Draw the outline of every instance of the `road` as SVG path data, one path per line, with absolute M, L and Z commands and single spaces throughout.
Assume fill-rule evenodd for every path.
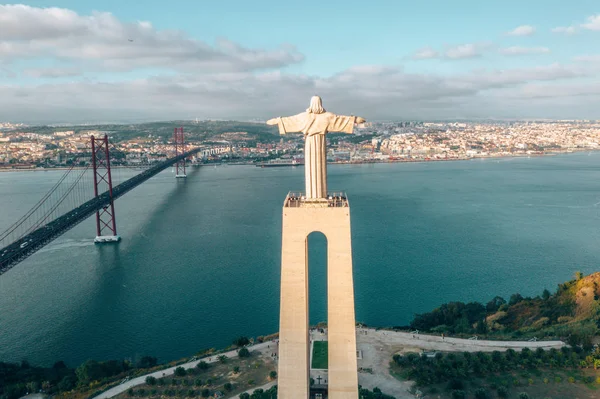
M 504 351 L 510 348 L 518 351 L 526 347 L 532 349 L 541 348 L 545 349 L 558 348 L 567 345 L 561 341 L 497 341 L 460 339 L 421 334 L 415 334 L 365 328 L 357 328 L 357 347 L 362 353 L 362 358 L 358 360 L 358 368 L 371 368 L 374 374 L 359 372 L 358 376 L 359 384 L 371 390 L 375 387 L 379 387 L 384 393 L 394 396 L 398 399 L 415 397 L 407 391 L 413 386 L 411 382 L 398 380 L 389 374 L 389 364 L 394 353 L 429 351 L 460 352 L 474 352 L 481 351 L 490 352 L 495 350 Z M 145 383 L 146 377 L 151 376 L 158 378 L 173 375 L 177 367 L 183 367 L 187 369 L 196 367 L 199 362 L 216 363 L 220 354 L 217 354 L 132 379 L 112 388 L 95 398 L 102 399 L 111 398 L 131 388 Z M 274 344 L 270 341 L 247 347 L 252 351 L 264 351 L 273 352 L 266 346 Z M 326 340 L 326 335 L 314 330 L 310 332 L 312 340 Z M 250 393 L 259 388 L 266 390 L 276 383 L 275 381 L 246 391 Z M 237 357 L 237 349 L 222 354 L 230 358 Z M 320 374 L 326 376 L 326 372 Z
M 158 378 L 173 375 L 177 367 L 183 367 L 186 369 L 190 369 L 195 368 L 200 361 L 204 361 L 207 363 L 214 363 L 218 361 L 218 356 L 223 355 L 227 356 L 229 358 L 234 358 L 238 356 L 236 349 L 228 352 L 208 356 L 176 366 L 144 375 L 140 377 L 136 377 L 110 389 L 95 398 L 100 399 L 106 399 L 111 398 L 124 392 L 131 388 L 145 383 L 146 377 L 151 376 Z M 268 345 L 272 345 L 274 343 L 270 341 L 247 347 L 251 351 L 258 351 L 262 352 L 266 350 Z M 264 388 L 264 385 L 253 389 Z M 269 349 L 269 353 L 273 351 L 273 349 Z
M 389 364 L 392 360 L 392 356 L 396 353 L 431 351 L 458 352 L 475 352 L 480 351 L 489 352 L 497 350 L 504 351 L 510 348 L 519 351 L 526 347 L 532 349 L 541 348 L 545 349 L 558 348 L 567 345 L 561 341 L 539 341 L 535 342 L 523 341 L 498 341 L 462 339 L 420 334 L 415 334 L 363 328 L 357 328 L 357 347 L 362 353 L 362 359 L 358 359 L 358 367 L 373 369 L 373 374 L 363 372 L 359 372 L 359 384 L 366 388 L 371 389 L 378 387 L 385 393 L 400 399 L 416 397 L 408 392 L 413 383 L 408 381 L 401 381 L 389 374 Z

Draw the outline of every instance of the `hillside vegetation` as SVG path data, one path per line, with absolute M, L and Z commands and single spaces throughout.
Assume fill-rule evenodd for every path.
M 600 272 L 585 277 L 578 271 L 573 280 L 560 284 L 554 294 L 545 289 L 541 295 L 533 298 L 525 298 L 517 293 L 512 295 L 507 302 L 503 297 L 496 296 L 485 305 L 477 302 L 464 303 L 460 302 L 452 302 L 444 304 L 430 312 L 416 315 L 410 325 L 411 328 L 424 331 L 460 335 L 483 335 L 500 338 L 517 338 L 542 337 L 566 339 L 572 345 L 580 344 L 591 347 L 593 337 L 598 334 L 600 317 Z

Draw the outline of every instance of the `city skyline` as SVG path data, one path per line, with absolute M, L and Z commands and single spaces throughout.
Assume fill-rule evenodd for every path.
M 0 6 L 0 90 L 0 121 L 39 123 L 192 119 L 265 119 L 275 114 L 286 115 L 305 105 L 312 94 L 322 95 L 325 108 L 341 114 L 360 114 L 371 120 L 441 119 L 600 119 L 596 105 L 600 99 L 600 49 L 593 45 L 600 39 L 600 10 L 592 1 L 577 1 L 566 4 L 533 1 L 523 6 L 514 1 L 474 6 L 475 2 L 465 0 L 451 6 L 440 2 L 418 5 L 379 1 L 366 8 L 361 2 L 281 4 L 274 2 L 199 5 L 179 0 L 165 4 L 149 0 L 143 8 L 107 0 L 100 8 L 92 2 L 59 0 Z

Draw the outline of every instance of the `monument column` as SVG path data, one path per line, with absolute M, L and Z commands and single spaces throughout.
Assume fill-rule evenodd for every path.
M 293 116 L 270 119 L 266 124 L 278 126 L 280 134 L 303 132 L 305 140 L 305 193 L 289 193 L 284 202 L 283 215 L 279 349 L 278 396 L 282 399 L 307 399 L 310 394 L 310 343 L 308 329 L 308 271 L 307 240 L 310 233 L 320 231 L 326 236 L 328 247 L 328 392 L 329 399 L 358 399 L 358 386 L 351 242 L 350 209 L 346 195 L 342 193 L 327 194 L 326 133 L 331 132 L 353 133 L 354 124 L 366 122 L 362 117 L 336 115 L 324 110 L 320 97 L 313 95 L 308 109 L 304 112 Z
M 305 229 L 297 228 L 298 216 L 292 212 L 288 217 L 285 206 L 283 215 L 280 311 L 279 349 L 278 383 L 278 397 L 283 398 L 308 398 L 309 392 L 310 346 L 308 328 L 308 271 L 307 242 Z

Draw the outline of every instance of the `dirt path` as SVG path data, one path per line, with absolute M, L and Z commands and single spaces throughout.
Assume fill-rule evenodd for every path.
M 409 391 L 413 382 L 401 381 L 389 374 L 389 367 L 393 354 L 400 352 L 440 351 L 449 352 L 504 351 L 510 348 L 518 351 L 526 347 L 531 349 L 542 348 L 547 349 L 565 346 L 563 341 L 539 341 L 535 342 L 523 341 L 502 341 L 474 340 L 454 338 L 443 338 L 439 336 L 406 333 L 362 328 L 357 328 L 357 349 L 362 352 L 362 359 L 358 360 L 358 368 L 371 368 L 374 373 L 358 372 L 359 384 L 368 389 L 379 388 L 385 393 L 394 396 L 398 399 L 415 398 Z

